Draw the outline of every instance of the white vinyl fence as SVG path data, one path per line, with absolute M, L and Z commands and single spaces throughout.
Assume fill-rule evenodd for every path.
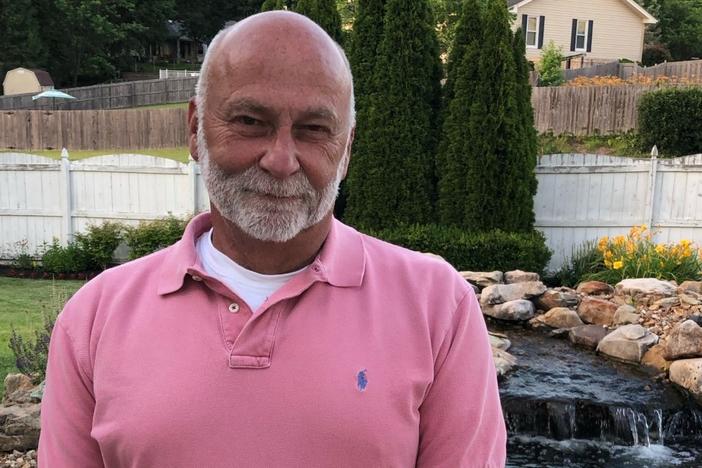
M 208 209 L 209 201 L 196 163 L 183 164 L 167 159 L 131 154 L 97 157 L 73 162 L 64 157 L 59 161 L 26 154 L 0 153 L 0 258 L 13 258 L 22 247 L 31 252 L 56 238 L 65 243 L 74 232 L 82 232 L 88 224 L 117 219 L 131 224 L 168 215 L 183 216 Z M 549 247 L 555 252 L 549 268 L 556 269 L 581 243 L 607 235 L 627 234 L 631 226 L 645 224 L 659 229 L 658 242 L 675 242 L 686 237 L 702 245 L 702 154 L 673 159 L 639 159 L 598 155 L 563 154 L 540 156 L 536 172 L 539 184 L 535 201 L 536 227 L 545 233 Z

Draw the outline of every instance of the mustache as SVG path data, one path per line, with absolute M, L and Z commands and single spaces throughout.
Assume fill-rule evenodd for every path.
M 284 180 L 277 179 L 256 166 L 252 166 L 246 170 L 237 177 L 240 187 L 243 191 L 278 197 L 314 197 L 316 192 L 305 175 L 300 172 L 291 176 Z

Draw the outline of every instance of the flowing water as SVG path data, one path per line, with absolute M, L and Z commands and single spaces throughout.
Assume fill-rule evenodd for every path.
M 670 384 L 656 381 L 632 366 L 605 359 L 581 348 L 574 347 L 566 340 L 547 337 L 543 333 L 491 323 L 490 328 L 507 334 L 512 344 L 509 352 L 518 358 L 518 366 L 500 384 L 502 403 L 509 434 L 507 467 L 565 467 L 569 468 L 610 467 L 702 467 L 702 410 Z

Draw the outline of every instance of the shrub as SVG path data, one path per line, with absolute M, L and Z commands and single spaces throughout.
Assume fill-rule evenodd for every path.
M 543 50 L 541 55 L 541 59 L 537 66 L 537 70 L 540 76 L 539 81 L 539 86 L 558 86 L 565 82 L 564 73 L 561 65 L 565 58 L 561 48 L 555 45 L 554 41 L 550 41 Z
M 644 226 L 634 226 L 627 236 L 619 236 L 612 238 L 604 237 L 600 239 L 597 246 L 598 256 L 597 260 L 591 267 L 595 272 L 584 275 L 584 279 L 591 279 L 603 281 L 614 284 L 626 278 L 636 278 L 649 277 L 680 282 L 687 280 L 697 280 L 701 278 L 702 260 L 700 253 L 689 240 L 682 240 L 676 244 L 656 244 L 653 240 L 654 233 L 650 231 Z
M 544 235 L 537 231 L 526 233 L 509 233 L 498 230 L 486 232 L 468 232 L 458 228 L 434 225 L 411 225 L 372 232 L 374 236 L 387 241 L 416 251 L 429 252 L 440 255 L 459 270 L 482 271 L 498 270 L 503 271 L 518 269 L 542 273 L 552 255 L 545 243 Z
M 100 225 L 92 225 L 88 227 L 86 233 L 80 233 L 75 235 L 75 242 L 78 248 L 82 250 L 87 261 L 87 269 L 92 270 L 103 270 L 113 264 L 113 254 L 120 242 L 125 228 L 121 223 L 105 221 Z
M 677 156 L 702 152 L 702 132 L 700 132 L 700 122 L 702 122 L 702 87 L 692 87 L 688 88 L 675 88 L 659 90 L 644 94 L 639 103 L 639 131 L 641 139 L 642 148 L 650 150 L 653 145 L 657 145 L 660 152 L 666 156 Z
M 75 243 L 70 243 L 65 247 L 60 245 L 57 239 L 54 239 L 53 243 L 46 249 L 42 256 L 42 265 L 44 270 L 49 273 L 60 274 L 87 271 L 90 263 L 86 253 Z
M 172 216 L 167 216 L 169 217 L 141 223 L 135 227 L 127 227 L 123 237 L 130 249 L 129 259 L 135 259 L 172 245 L 182 237 L 186 225 L 189 219 L 183 219 Z
M 43 326 L 41 330 L 35 331 L 34 342 L 27 341 L 12 328 L 9 345 L 15 357 L 15 363 L 18 370 L 22 373 L 32 378 L 35 384 L 44 380 L 47 361 L 49 344 L 56 317 L 56 314 L 45 314 L 43 316 Z
M 646 67 L 673 60 L 670 52 L 666 46 L 662 44 L 648 44 L 644 46 L 642 57 L 642 65 L 647 66 Z

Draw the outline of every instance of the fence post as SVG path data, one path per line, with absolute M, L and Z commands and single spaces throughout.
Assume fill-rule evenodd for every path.
M 654 215 L 654 206 L 656 195 L 657 166 L 658 164 L 658 151 L 657 146 L 654 145 L 651 151 L 649 178 L 648 197 L 646 208 L 646 217 L 645 224 L 653 231 Z
M 62 244 L 67 245 L 71 241 L 73 236 L 72 221 L 72 205 L 71 186 L 70 163 L 67 150 L 64 146 L 61 153 L 61 169 L 63 209 L 62 217 L 63 219 L 63 233 Z
M 192 215 L 196 214 L 198 211 L 198 188 L 197 175 L 196 171 L 198 166 L 196 162 L 190 156 L 188 164 L 188 173 L 190 185 L 192 206 Z

